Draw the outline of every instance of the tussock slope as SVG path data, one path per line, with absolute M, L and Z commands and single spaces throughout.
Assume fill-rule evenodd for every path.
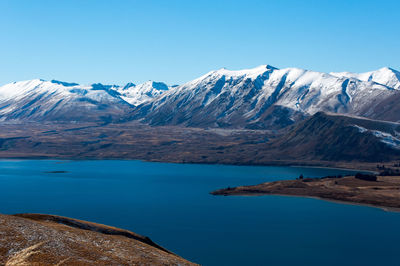
M 107 226 L 59 216 L 34 214 L 22 214 L 18 215 L 0 215 L 0 264 L 7 265 L 122 265 L 195 265 L 159 246 L 147 238 L 129 231 Z

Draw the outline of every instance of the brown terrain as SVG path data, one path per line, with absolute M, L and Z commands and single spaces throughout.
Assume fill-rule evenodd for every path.
M 3 122 L 0 131 L 0 158 L 72 159 L 133 159 L 151 161 L 182 163 L 237 164 L 246 165 L 301 165 L 348 168 L 355 169 L 376 170 L 376 163 L 392 163 L 400 160 L 400 151 L 392 149 L 369 134 L 362 134 L 354 127 L 336 117 L 319 114 L 296 127 L 279 131 L 265 130 L 235 129 L 208 129 L 173 126 L 149 126 L 136 121 L 121 123 L 100 124 L 96 123 L 64 123 L 58 122 L 26 123 L 15 123 Z M 321 129 L 335 127 L 334 134 L 329 134 L 330 130 Z M 387 125 L 388 130 L 392 129 Z
M 400 210 L 400 176 L 378 176 L 376 181 L 370 181 L 358 179 L 353 176 L 347 176 L 340 178 L 329 177 L 327 178 L 311 178 L 270 182 L 260 184 L 251 186 L 242 186 L 222 189 L 212 192 L 210 194 L 227 196 L 234 195 L 242 195 L 253 196 L 260 195 L 281 195 L 296 196 L 313 197 L 327 200 L 331 200 L 357 204 L 363 204 L 393 210 Z
M 0 158 L 47 158 L 70 159 L 135 159 L 151 161 L 158 161 L 183 163 L 188 162 L 211 163 L 256 163 L 247 152 L 254 155 L 254 146 L 267 143 L 271 134 L 269 131 L 187 128 L 171 126 L 162 126 L 154 127 L 136 122 L 128 122 L 121 124 L 109 124 L 105 125 L 93 123 L 35 123 L 9 124 L 3 123 L 0 132 Z M 243 146 L 242 152 L 236 155 L 233 151 L 239 148 Z
M 17 215 L 0 215 L 0 265 L 10 266 L 15 265 L 197 265 L 182 258 L 159 246 L 146 237 L 124 230 L 108 226 L 58 216 L 35 214 L 19 214 Z

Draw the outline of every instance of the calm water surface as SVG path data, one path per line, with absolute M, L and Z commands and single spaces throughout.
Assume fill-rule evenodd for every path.
M 49 161 L 23 160 L 19 161 L 0 161 L 0 212 L 9 214 L 26 212 L 56 214 L 120 227 L 151 237 L 155 242 L 188 259 L 204 265 L 394 265 L 400 265 L 400 214 L 363 206 L 347 205 L 307 198 L 275 196 L 241 197 L 209 196 L 210 191 L 228 186 L 243 185 L 297 177 L 301 174 L 310 177 L 349 173 L 345 170 L 291 167 L 263 167 L 150 163 L 137 161 Z M 66 173 L 45 173 L 49 171 L 69 171 Z

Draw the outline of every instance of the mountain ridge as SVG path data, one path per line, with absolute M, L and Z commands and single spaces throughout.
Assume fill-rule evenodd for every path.
M 400 134 L 400 124 L 391 122 L 348 116 L 319 112 L 294 126 L 271 144 L 270 150 L 283 157 L 291 156 L 298 159 L 316 159 L 328 161 L 348 160 L 349 161 L 367 161 L 376 162 L 389 160 L 391 158 L 400 156 L 400 141 L 398 138 Z
M 303 115 L 311 115 L 320 111 L 359 115 L 374 118 L 374 114 L 369 114 L 368 111 L 391 97 L 399 95 L 400 91 L 370 80 L 364 81 L 351 77 L 339 77 L 326 73 L 294 68 L 279 69 L 268 65 L 264 65 L 253 69 L 234 71 L 223 69 L 212 71 L 192 81 L 186 83 L 140 106 L 133 114 L 133 119 L 141 119 L 145 122 L 154 125 L 175 125 L 209 127 L 232 127 L 267 128 L 271 125 L 271 121 L 266 114 L 278 109 L 284 109 L 285 120 L 295 122 Z M 400 120 L 400 116 L 394 114 L 389 118 L 394 121 Z M 287 125 L 286 123 L 276 127 L 281 128 Z
M 10 83 L 0 87 L 0 120 L 44 121 L 103 122 L 117 121 L 133 108 L 134 104 L 141 100 L 153 97 L 157 94 L 159 89 L 153 87 L 153 83 L 144 85 L 148 87 L 143 88 L 142 84 L 137 86 L 132 84 L 125 85 L 124 89 L 116 85 L 104 85 L 100 83 L 96 83 L 89 85 L 83 85 L 55 80 L 47 81 L 40 79 L 35 79 L 31 80 Z M 133 98 L 133 103 L 129 92 L 135 89 L 136 93 Z M 164 83 L 154 83 L 161 88 L 162 84 L 168 88 Z M 139 90 L 135 88 L 139 86 Z
M 209 72 L 198 78 L 178 86 L 169 86 L 161 82 L 150 81 L 140 84 L 128 83 L 122 86 L 98 84 L 85 85 L 55 80 L 47 81 L 37 79 L 10 83 L 0 87 L 0 120 L 45 121 L 115 121 L 139 120 L 150 125 L 176 125 L 194 127 L 269 129 L 279 129 L 295 123 L 320 111 L 359 116 L 383 120 L 400 121 L 400 105 L 396 99 L 400 99 L 400 72 L 388 67 L 364 73 L 338 72 L 325 73 L 297 68 L 277 68 L 270 65 L 262 65 L 254 68 L 239 70 L 228 70 L 223 68 Z

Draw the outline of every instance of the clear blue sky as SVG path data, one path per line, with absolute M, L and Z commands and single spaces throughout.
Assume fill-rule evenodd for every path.
M 327 72 L 334 71 L 344 71 L 363 72 L 387 66 L 400 70 L 400 1 L 360 1 L 322 1 L 257 0 L 227 1 L 210 0 L 186 1 L 165 0 L 160 1 L 84 0 L 0 0 L 0 84 L 33 78 L 54 79 L 82 83 L 99 82 L 113 84 L 121 84 L 131 81 L 137 83 L 149 80 L 164 81 L 170 84 L 179 84 L 198 77 L 211 70 L 223 67 L 230 69 L 250 68 L 263 64 L 270 64 L 279 68 L 297 67 Z

